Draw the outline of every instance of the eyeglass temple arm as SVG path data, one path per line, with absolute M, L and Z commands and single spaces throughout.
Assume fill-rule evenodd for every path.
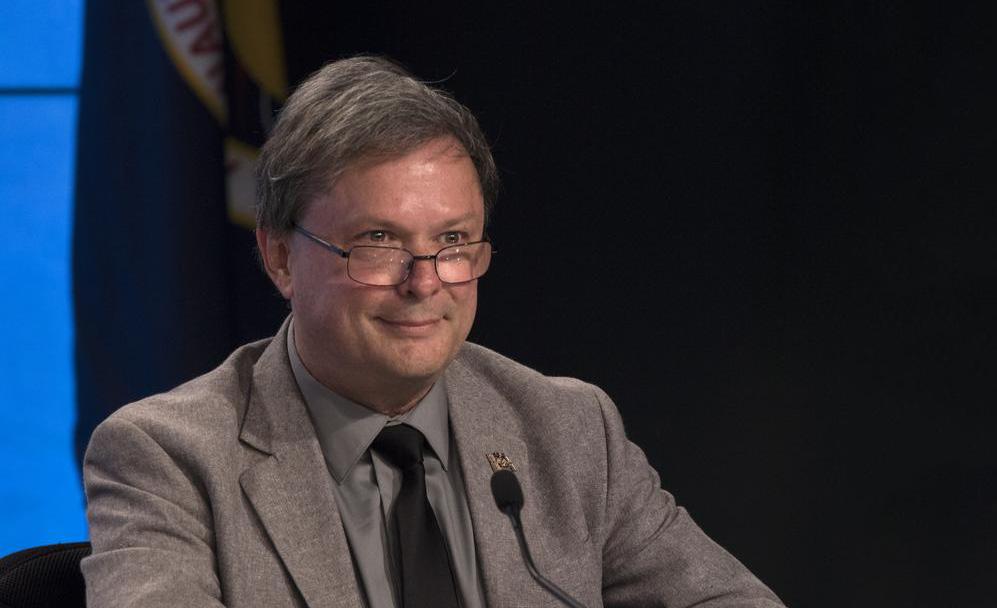
M 349 258 L 349 252 L 338 247 L 324 240 L 294 223 L 293 227 L 294 230 L 305 236 L 320 245 L 344 258 Z

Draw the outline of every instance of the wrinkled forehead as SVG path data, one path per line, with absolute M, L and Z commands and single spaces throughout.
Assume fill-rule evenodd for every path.
M 443 135 L 435 138 L 422 139 L 410 145 L 367 149 L 357 153 L 351 158 L 338 166 L 328 168 L 325 172 L 316 173 L 310 180 L 310 186 L 298 219 L 306 215 L 314 202 L 329 198 L 345 175 L 369 172 L 373 169 L 402 159 L 423 148 L 432 152 L 424 157 L 426 161 L 441 160 L 451 160 L 457 162 L 465 158 L 473 171 L 475 189 L 477 198 L 481 200 L 482 214 L 486 216 L 481 180 L 478 170 L 466 148 L 452 135 Z
M 447 225 L 457 226 L 476 232 L 483 231 L 485 207 L 478 173 L 469 156 L 458 142 L 447 138 L 438 138 L 425 143 L 406 154 L 369 155 L 345 167 L 337 176 L 327 176 L 324 189 L 310 198 L 299 219 L 310 223 L 315 222 L 336 230 L 367 224 L 399 228 L 401 232 L 419 232 Z
M 332 168 L 323 176 L 317 176 L 321 188 L 327 193 L 333 187 L 344 173 L 351 171 L 363 171 L 387 163 L 401 159 L 411 154 L 418 149 L 425 147 L 433 149 L 432 159 L 449 157 L 455 160 L 466 158 L 473 161 L 465 147 L 452 135 L 444 134 L 435 137 L 425 138 L 409 143 L 400 143 L 396 145 L 371 147 L 357 152 L 349 157 L 338 167 Z M 480 177 L 475 166 L 475 173 L 480 191 Z

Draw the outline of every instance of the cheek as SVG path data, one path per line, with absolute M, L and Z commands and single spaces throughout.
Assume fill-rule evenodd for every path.
M 293 290 L 294 298 L 291 304 L 300 312 L 307 310 L 312 317 L 333 322 L 337 319 L 349 316 L 356 305 L 352 302 L 356 299 L 352 291 L 352 285 L 348 284 L 349 279 L 345 279 L 319 271 L 319 269 L 301 269 L 307 271 L 296 275 L 293 284 Z
M 469 284 L 457 286 L 452 294 L 464 322 L 469 325 L 473 320 L 476 311 L 477 297 L 477 283 L 473 282 Z
M 359 286 L 351 281 L 349 285 L 342 285 L 336 291 L 336 298 L 328 303 L 331 309 L 328 313 L 339 318 L 345 323 L 353 325 L 368 323 L 382 311 L 391 308 L 392 295 L 389 290 Z

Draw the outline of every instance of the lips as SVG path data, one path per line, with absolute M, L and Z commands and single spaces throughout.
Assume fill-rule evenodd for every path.
M 432 325 L 442 320 L 438 318 L 421 320 L 395 319 L 390 319 L 380 318 L 380 320 L 388 324 L 401 326 L 404 327 L 422 327 Z
M 380 325 L 390 333 L 402 337 L 427 337 L 435 334 L 437 330 L 444 318 L 439 317 L 423 318 L 395 318 L 375 317 Z

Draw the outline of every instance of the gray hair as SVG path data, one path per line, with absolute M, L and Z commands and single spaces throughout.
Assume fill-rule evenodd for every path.
M 437 137 L 450 135 L 460 142 L 475 167 L 484 201 L 486 221 L 495 202 L 499 179 L 490 148 L 474 116 L 448 93 L 419 81 L 399 65 L 380 57 L 361 56 L 329 63 L 305 80 L 288 99 L 260 155 L 257 166 L 257 226 L 280 233 L 290 231 L 309 200 L 329 189 L 348 166 L 360 160 L 398 157 Z

